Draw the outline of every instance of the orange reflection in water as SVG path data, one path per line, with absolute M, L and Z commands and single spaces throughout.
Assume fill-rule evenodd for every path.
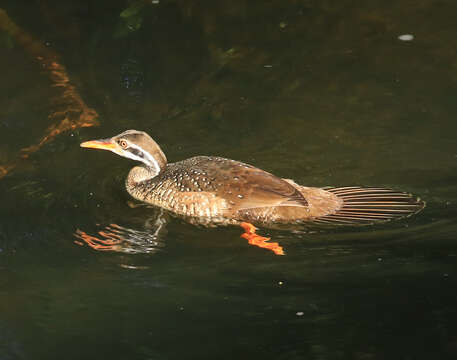
M 251 224 L 243 221 L 240 225 L 246 231 L 240 236 L 248 240 L 249 244 L 263 248 L 273 251 L 277 255 L 285 255 L 283 248 L 278 243 L 274 242 L 268 242 L 270 238 L 259 236 L 256 232 L 257 228 Z
M 98 231 L 96 235 L 91 235 L 79 229 L 73 235 L 79 240 L 75 240 L 75 243 L 81 246 L 87 245 L 93 249 L 99 251 L 111 251 L 127 253 L 154 253 L 165 247 L 160 237 L 162 237 L 159 231 L 152 229 L 138 230 L 125 227 L 115 224 L 111 224 Z
M 16 160 L 4 165 L 0 165 L 0 179 L 6 175 L 19 164 L 21 160 L 26 159 L 33 153 L 40 149 L 46 143 L 52 141 L 55 137 L 63 132 L 83 127 L 99 126 L 97 119 L 98 115 L 94 109 L 88 107 L 79 94 L 76 88 L 71 82 L 64 66 L 59 63 L 57 54 L 49 48 L 43 45 L 41 41 L 35 39 L 11 20 L 5 10 L 0 8 L 0 29 L 8 33 L 24 50 L 29 55 L 40 64 L 40 69 L 48 75 L 53 87 L 58 88 L 58 94 L 49 100 L 55 107 L 60 109 L 49 114 L 49 119 L 53 120 L 53 124 L 47 128 L 44 134 L 38 142 L 22 149 Z
M 86 245 L 97 251 L 111 251 L 129 253 L 152 253 L 158 251 L 164 246 L 157 231 L 152 231 L 148 230 L 144 231 L 131 229 L 115 224 L 111 224 L 98 231 L 96 235 L 91 235 L 79 229 L 73 234 L 78 240 L 73 241 L 82 247 Z M 270 238 L 259 236 L 256 232 L 257 228 L 249 223 L 243 222 L 241 225 L 245 231 L 241 236 L 249 241 L 249 244 L 262 248 L 270 250 L 277 255 L 285 255 L 283 248 L 277 242 L 268 242 Z
M 102 238 L 90 235 L 83 231 L 79 229 L 76 230 L 74 236 L 83 241 L 82 242 L 75 240 L 75 243 L 82 246 L 86 244 L 95 250 L 100 251 L 121 251 L 121 244 L 124 240 L 120 233 L 119 229 L 121 229 L 120 225 L 115 224 L 111 224 L 103 230 L 99 231 L 98 233 Z

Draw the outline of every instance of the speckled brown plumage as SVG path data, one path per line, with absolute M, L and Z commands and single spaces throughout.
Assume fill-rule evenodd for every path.
M 276 207 L 297 208 L 309 214 L 309 204 L 300 191 L 288 182 L 269 173 L 244 163 L 218 157 L 199 156 L 175 163 L 168 164 L 165 169 L 153 178 L 138 182 L 136 174 L 143 171 L 142 167 L 132 169 L 126 181 L 126 188 L 131 195 L 139 200 L 168 209 L 180 215 L 201 217 L 204 223 L 209 221 L 217 223 L 234 223 L 247 220 L 252 217 L 265 217 L 266 213 L 262 213 L 259 209 Z
M 109 150 L 142 163 L 131 170 L 126 181 L 126 189 L 135 199 L 164 208 L 195 223 L 210 225 L 239 224 L 244 221 L 267 226 L 273 224 L 299 224 L 307 222 L 347 224 L 359 224 L 376 222 L 409 215 L 418 211 L 424 207 L 424 202 L 408 194 L 381 188 L 369 188 L 351 187 L 326 189 L 300 186 L 290 179 L 282 179 L 255 167 L 244 163 L 219 157 L 200 156 L 170 164 L 158 145 L 146 133 L 133 130 L 128 131 L 108 139 L 85 142 L 81 146 Z

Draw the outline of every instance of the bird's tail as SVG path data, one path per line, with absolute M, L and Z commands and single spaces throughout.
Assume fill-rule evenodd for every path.
M 418 198 L 408 193 L 400 192 L 385 188 L 371 187 L 343 187 L 333 188 L 324 188 L 335 195 L 343 201 L 341 208 L 334 213 L 316 218 L 313 222 L 323 224 L 344 224 L 348 225 L 369 224 L 407 217 L 412 215 L 422 210 L 425 206 L 425 202 Z

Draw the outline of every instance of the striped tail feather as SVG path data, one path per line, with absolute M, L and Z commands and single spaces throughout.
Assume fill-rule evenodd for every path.
M 328 191 L 334 194 L 343 201 L 341 208 L 334 213 L 316 218 L 313 222 L 324 224 L 359 225 L 370 224 L 408 217 L 422 210 L 425 206 L 425 202 L 411 194 L 397 191 L 391 189 L 374 187 L 353 187 L 323 188 Z

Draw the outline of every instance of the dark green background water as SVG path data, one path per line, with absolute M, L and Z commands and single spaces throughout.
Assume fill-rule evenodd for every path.
M 61 134 L 0 182 L 0 359 L 453 359 L 457 357 L 457 47 L 457 2 L 451 0 L 387 1 L 278 1 L 194 1 L 162 0 L 158 3 L 121 1 L 30 1 L 4 0 L 0 4 L 17 24 L 61 55 L 61 59 L 85 101 L 99 113 L 102 126 Z M 262 230 L 283 245 L 288 255 L 281 257 L 247 244 L 238 228 L 201 229 L 174 219 L 168 225 L 159 250 L 137 254 L 99 252 L 75 244 L 73 234 L 78 228 L 91 233 L 112 222 L 147 235 L 153 209 L 128 207 L 123 181 L 132 163 L 109 153 L 79 149 L 80 141 L 113 135 L 130 127 L 149 132 L 161 145 L 170 162 L 201 154 L 218 155 L 244 161 L 310 186 L 340 185 L 387 186 L 417 194 L 429 203 L 426 210 L 414 218 L 381 226 L 296 233 Z M 0 34 L 0 160 L 7 163 L 19 149 L 37 142 L 49 125 L 51 85 L 48 78 L 12 39 Z M 405 42 L 398 39 L 401 34 L 414 34 L 414 41 Z

